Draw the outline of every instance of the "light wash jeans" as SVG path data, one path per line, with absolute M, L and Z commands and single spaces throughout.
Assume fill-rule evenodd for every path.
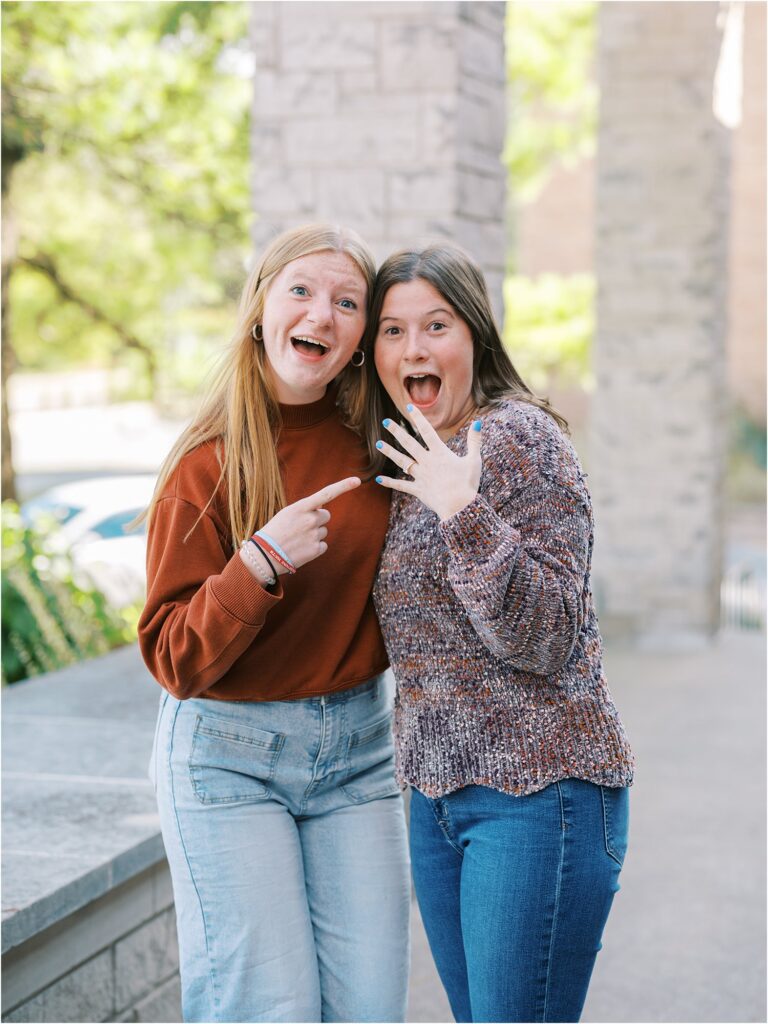
M 273 702 L 222 702 L 195 698 L 182 702 L 165 693 L 161 699 L 150 773 L 155 782 L 164 842 L 171 871 L 177 916 L 184 1021 L 237 1022 L 401 1021 L 405 1019 L 409 957 L 410 881 L 403 801 L 393 775 L 390 698 L 384 675 L 353 689 L 325 697 Z

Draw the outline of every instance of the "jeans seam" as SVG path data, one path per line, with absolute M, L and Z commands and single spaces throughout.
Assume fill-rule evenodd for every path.
M 550 980 L 550 966 L 553 954 L 557 930 L 557 923 L 561 891 L 562 875 L 565 849 L 566 825 L 563 798 L 560 782 L 556 782 L 556 786 L 560 805 L 561 819 L 561 825 L 560 854 L 558 866 L 555 893 L 555 900 L 552 919 L 550 939 L 546 962 L 544 1001 L 542 1021 L 547 1021 Z
M 201 896 L 194 874 L 183 835 L 176 801 L 174 776 L 171 762 L 174 742 L 176 720 L 181 708 L 180 703 L 175 710 L 171 726 L 168 753 L 168 769 L 171 793 L 171 801 L 179 840 L 198 902 L 204 932 L 206 952 L 208 958 L 214 1007 L 218 1014 L 220 1000 L 217 992 L 216 975 L 209 939 L 208 926 Z
M 160 734 L 161 723 L 163 714 L 167 700 L 168 694 L 167 692 L 161 695 L 159 706 L 158 715 L 153 742 L 152 757 L 152 770 L 154 777 L 154 791 L 157 792 L 159 746 L 158 741 Z

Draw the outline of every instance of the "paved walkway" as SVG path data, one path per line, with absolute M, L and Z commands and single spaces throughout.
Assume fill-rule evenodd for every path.
M 586 1022 L 765 1022 L 765 880 L 765 636 L 731 633 L 700 652 L 662 656 L 609 650 L 605 659 L 610 685 L 636 753 L 639 768 L 632 792 L 630 848 L 583 1016 Z M 431 963 L 418 917 L 414 924 L 414 959 L 409 1020 L 417 1022 L 452 1020 Z

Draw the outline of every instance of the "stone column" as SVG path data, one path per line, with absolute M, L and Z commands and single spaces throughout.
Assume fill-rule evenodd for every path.
M 591 475 L 597 518 L 595 590 L 605 632 L 623 634 L 657 646 L 699 641 L 716 629 L 722 548 L 726 302 L 726 242 L 728 235 L 728 133 L 712 116 L 713 83 L 720 42 L 717 2 L 601 3 L 599 37 L 600 110 L 596 210 L 597 329 L 595 363 L 597 383 L 592 424 Z
M 257 249 L 281 229 L 312 220 L 329 220 L 355 227 L 371 245 L 379 261 L 397 248 L 450 239 L 465 247 L 483 267 L 500 316 L 505 250 L 504 214 L 506 173 L 500 161 L 505 131 L 504 2 L 500 2 L 258 2 L 251 6 L 251 32 L 256 61 L 252 135 L 254 224 L 253 237 Z

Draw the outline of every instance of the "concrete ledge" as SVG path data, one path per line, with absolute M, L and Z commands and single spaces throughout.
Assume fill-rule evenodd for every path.
M 163 958 L 162 978 L 144 969 L 135 997 L 151 1007 L 158 987 L 170 991 L 177 968 L 171 889 L 152 788 L 147 775 L 160 690 L 146 670 L 135 645 L 79 665 L 10 687 L 3 692 L 3 982 L 2 1005 L 4 1020 L 106 1020 L 118 1013 L 126 1020 L 145 1019 L 128 998 L 128 937 L 139 930 L 148 936 L 159 928 L 171 956 Z M 63 1015 L 68 990 L 93 992 L 89 1010 L 79 1006 L 76 1017 Z M 95 971 L 101 979 L 106 970 L 110 980 L 103 984 L 88 980 Z

